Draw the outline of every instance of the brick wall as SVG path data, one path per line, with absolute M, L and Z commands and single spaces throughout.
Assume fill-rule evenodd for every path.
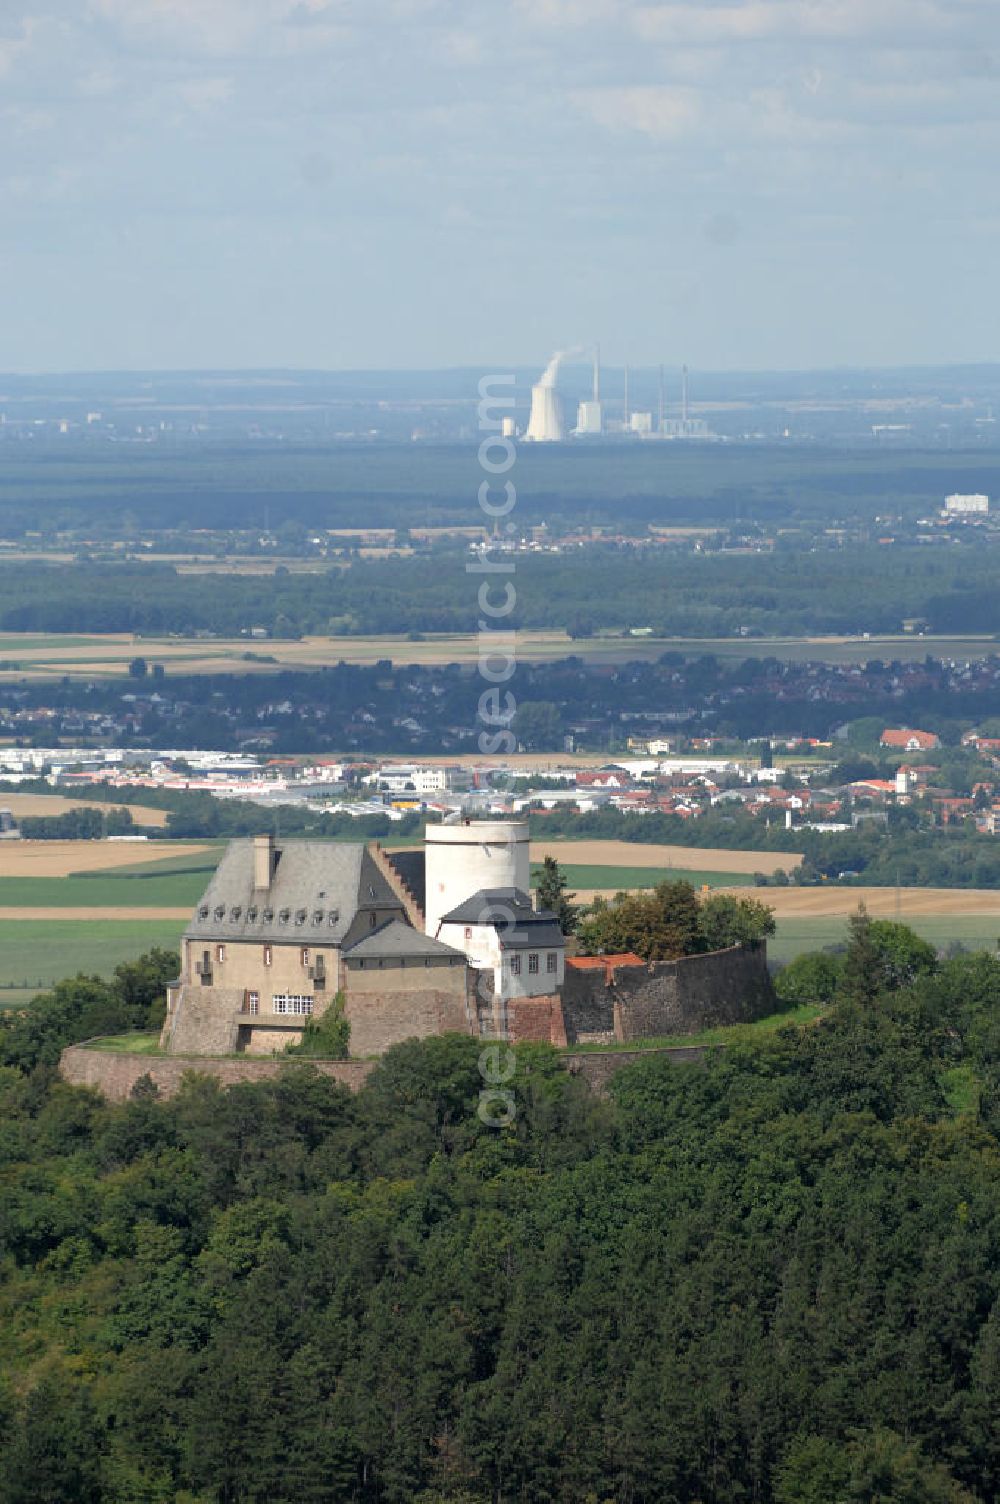
M 546 997 L 530 997 L 509 999 L 507 1005 L 508 1032 L 511 1043 L 536 1042 L 549 1043 L 557 1047 L 565 1047 L 567 1041 L 560 996 L 556 994 Z

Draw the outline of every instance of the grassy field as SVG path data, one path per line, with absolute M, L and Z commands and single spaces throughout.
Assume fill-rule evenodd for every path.
M 983 949 L 996 954 L 1000 923 L 989 915 L 904 916 L 902 921 L 942 952 L 955 941 L 972 950 Z M 768 955 L 771 960 L 786 963 L 801 953 L 844 944 L 847 938 L 847 919 L 826 916 L 817 918 L 782 917 L 778 919 L 777 933 L 768 943 Z
M 0 992 L 29 992 L 51 986 L 54 982 L 78 972 L 109 976 L 120 962 L 132 959 L 154 946 L 177 950 L 185 921 L 99 919 L 82 921 L 53 918 L 41 920 L 0 920 Z M 22 995 L 7 1001 L 24 1000 Z
M 76 636 L 0 633 L 0 679 L 24 678 L 43 680 L 64 675 L 126 677 L 130 661 L 139 653 L 150 665 L 161 663 L 175 673 L 272 672 L 279 668 L 317 668 L 338 661 L 366 665 L 388 658 L 399 664 L 477 663 L 480 644 L 475 634 L 427 634 L 419 642 L 402 635 L 329 637 L 306 637 L 299 641 L 231 639 L 200 640 L 113 634 Z M 879 637 L 671 638 L 600 637 L 572 641 L 564 631 L 550 630 L 518 633 L 518 655 L 523 661 L 544 662 L 573 655 L 608 664 L 655 659 L 668 650 L 695 656 L 710 654 L 729 659 L 771 656 L 787 661 L 819 660 L 831 663 L 862 663 L 873 657 L 915 661 L 927 655 L 963 658 L 982 656 L 994 646 L 993 638 L 896 635 Z M 246 657 L 248 650 L 275 661 L 262 663 Z
M 568 864 L 562 866 L 570 890 L 579 892 L 608 890 L 617 891 L 651 887 L 662 881 L 686 880 L 697 887 L 736 887 L 752 885 L 752 877 L 746 874 L 696 868 L 632 866 L 611 866 Z M 538 871 L 533 873 L 532 886 L 536 885 Z
M 40 908 L 192 908 L 205 889 L 212 868 L 183 872 L 124 876 L 107 872 L 63 877 L 0 877 L 0 909 L 13 907 Z

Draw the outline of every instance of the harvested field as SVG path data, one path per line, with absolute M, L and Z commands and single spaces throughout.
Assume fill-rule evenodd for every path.
M 847 919 L 863 901 L 872 918 L 899 919 L 907 923 L 924 918 L 934 919 L 992 917 L 1000 921 L 1000 891 L 971 889 L 864 887 L 841 887 L 825 886 L 818 888 L 769 888 L 759 891 L 757 895 L 774 909 L 779 919 Z
M 780 869 L 789 871 L 801 863 L 802 855 L 788 852 L 758 852 L 633 843 L 619 840 L 599 840 L 581 841 L 560 840 L 551 842 L 533 841 L 531 847 L 532 862 L 540 862 L 549 854 L 565 865 L 633 868 L 642 867 L 750 874 L 760 871 L 768 876 Z
M 141 843 L 109 841 L 13 841 L 0 844 L 0 876 L 12 878 L 49 877 L 66 877 L 73 873 L 98 872 L 136 865 L 140 859 L 195 857 L 214 848 L 201 844 L 171 842 Z
M 107 803 L 65 797 L 57 795 L 6 793 L 0 789 L 0 807 L 10 809 L 17 818 L 57 816 L 79 809 L 91 809 L 106 811 L 115 806 Z M 129 805 L 135 824 L 162 828 L 166 826 L 168 810 L 138 805 Z

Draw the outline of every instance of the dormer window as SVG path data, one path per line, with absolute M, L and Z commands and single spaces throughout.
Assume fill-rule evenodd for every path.
M 222 905 L 216 905 L 214 912 L 214 918 L 218 921 L 224 920 L 225 915 L 225 907 Z
M 307 916 L 307 910 L 303 908 L 296 911 L 295 920 L 296 926 L 300 926 L 305 923 Z
M 289 922 L 291 916 L 291 912 L 289 908 L 283 908 L 278 914 L 279 923 L 286 924 Z
M 274 918 L 274 911 L 270 908 L 264 908 L 262 917 L 264 924 L 269 924 L 273 922 Z
M 242 909 L 240 905 L 236 905 L 231 908 L 230 913 L 230 920 L 233 922 L 238 922 L 242 913 Z
M 318 909 L 313 912 L 313 923 L 318 925 L 322 923 L 323 917 L 323 910 Z
M 256 923 L 258 916 L 258 910 L 257 906 L 253 905 L 247 909 L 247 918 L 249 923 Z
M 199 917 L 204 920 L 208 918 L 209 914 L 209 908 L 206 904 L 199 908 Z

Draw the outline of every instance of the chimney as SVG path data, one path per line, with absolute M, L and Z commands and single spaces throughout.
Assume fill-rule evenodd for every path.
M 258 891 L 265 891 L 270 888 L 274 864 L 274 842 L 272 834 L 254 836 L 253 844 L 254 864 L 254 889 Z

